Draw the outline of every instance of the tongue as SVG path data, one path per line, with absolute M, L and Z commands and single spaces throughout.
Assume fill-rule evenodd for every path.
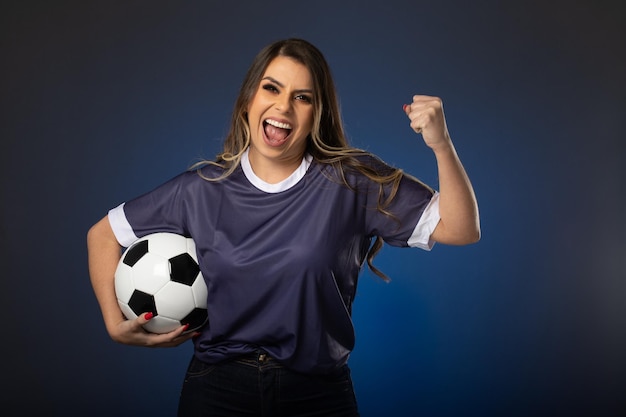
M 290 131 L 287 129 L 280 128 L 267 124 L 265 126 L 265 133 L 270 142 L 283 142 L 288 135 Z

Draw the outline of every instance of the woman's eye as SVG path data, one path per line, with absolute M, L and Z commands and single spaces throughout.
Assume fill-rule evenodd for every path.
M 271 92 L 278 92 L 278 89 L 272 84 L 265 84 L 264 86 L 263 84 L 263 89 L 264 89 Z
M 312 103 L 312 99 L 310 96 L 306 95 L 298 95 L 294 98 L 297 100 L 299 100 L 309 104 Z

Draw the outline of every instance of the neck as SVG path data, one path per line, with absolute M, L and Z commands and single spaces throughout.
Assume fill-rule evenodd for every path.
M 302 163 L 303 155 L 298 155 L 288 158 L 268 158 L 256 152 L 250 151 L 248 154 L 250 165 L 256 176 L 265 182 L 271 184 L 276 184 L 288 178 Z

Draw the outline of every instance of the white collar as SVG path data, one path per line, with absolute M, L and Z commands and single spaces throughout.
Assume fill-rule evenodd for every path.
M 304 155 L 302 162 L 298 168 L 288 177 L 282 181 L 274 184 L 268 183 L 259 178 L 253 171 L 249 159 L 249 148 L 242 154 L 241 161 L 241 166 L 246 177 L 255 187 L 262 191 L 269 193 L 277 193 L 288 190 L 298 183 L 305 175 L 312 161 L 312 156 L 308 153 Z

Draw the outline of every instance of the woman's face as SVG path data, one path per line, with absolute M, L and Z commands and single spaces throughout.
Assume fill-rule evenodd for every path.
M 307 67 L 288 57 L 278 56 L 270 62 L 248 107 L 248 119 L 251 133 L 250 160 L 254 168 L 260 164 L 266 167 L 273 165 L 287 167 L 297 167 L 301 163 L 306 147 L 307 138 L 311 132 L 313 124 L 314 107 L 313 100 L 314 94 L 312 77 Z

